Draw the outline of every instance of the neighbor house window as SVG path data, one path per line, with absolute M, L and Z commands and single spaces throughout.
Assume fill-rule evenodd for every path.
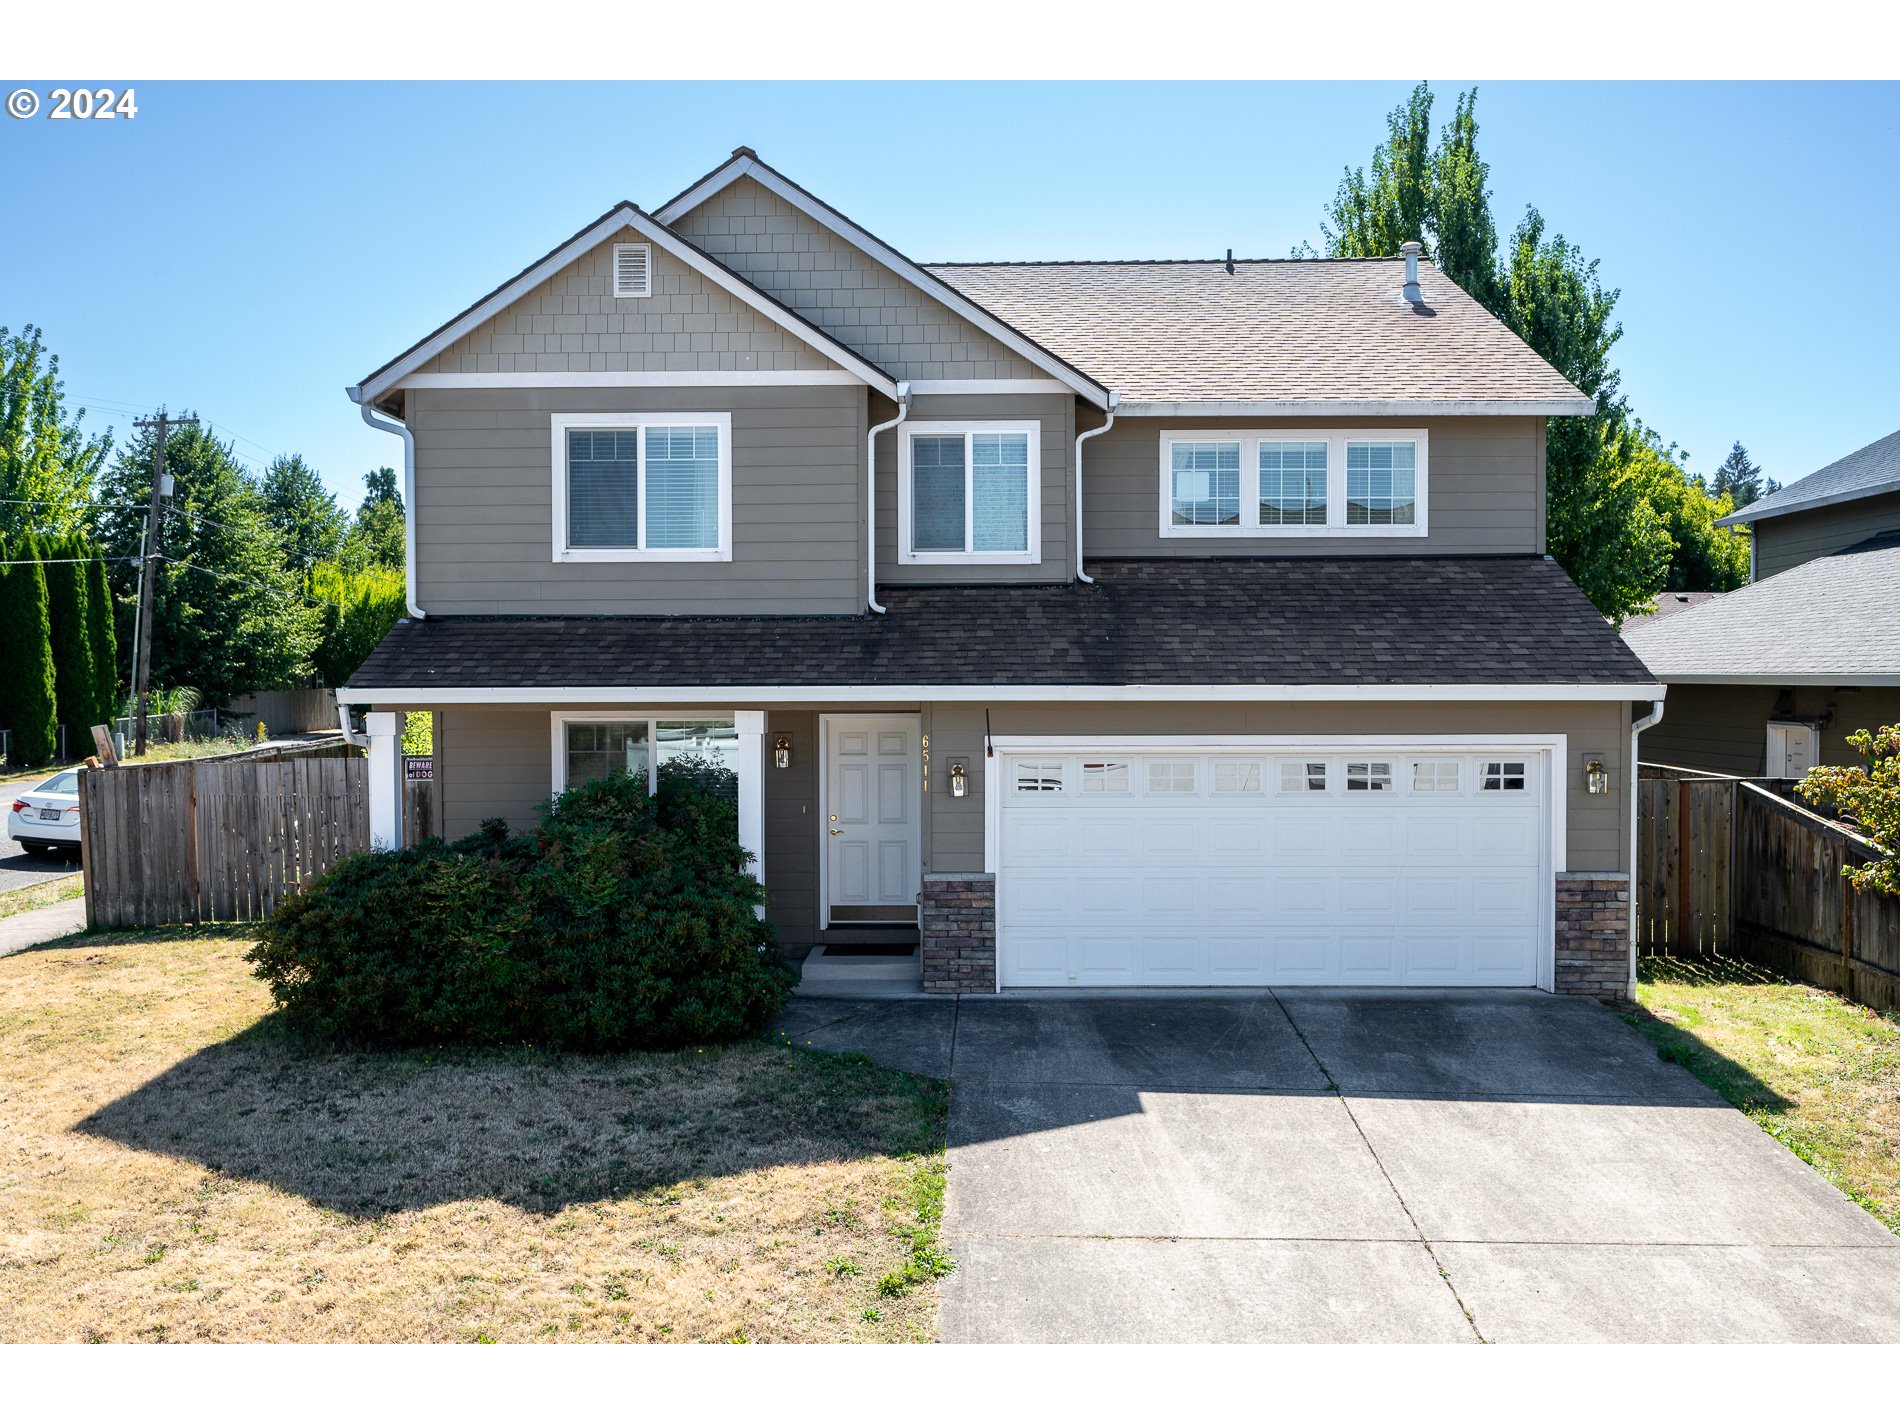
M 1160 533 L 1165 537 L 1351 537 L 1425 535 L 1427 506 L 1427 433 L 1423 431 L 1274 431 L 1163 431 L 1160 440 Z
M 650 791 L 656 790 L 660 769 L 676 759 L 690 755 L 737 773 L 739 741 L 736 723 L 730 718 L 655 718 L 621 714 L 597 716 L 554 713 L 553 729 L 557 792 L 616 773 L 624 773 L 645 781 Z
M 724 413 L 667 414 L 554 414 L 554 554 L 556 561 L 719 560 L 730 559 L 731 494 L 730 417 Z
M 1040 422 L 911 422 L 899 429 L 899 557 L 901 563 L 1034 563 L 1040 560 Z

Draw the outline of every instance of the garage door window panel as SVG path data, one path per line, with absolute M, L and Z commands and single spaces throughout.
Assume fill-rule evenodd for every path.
M 1350 793 L 1387 793 L 1393 790 L 1392 762 L 1388 761 L 1349 761 L 1346 765 L 1346 790 Z
M 1288 794 L 1324 794 L 1328 789 L 1328 763 L 1320 760 L 1297 759 L 1281 761 L 1279 766 L 1280 782 L 1280 792 Z

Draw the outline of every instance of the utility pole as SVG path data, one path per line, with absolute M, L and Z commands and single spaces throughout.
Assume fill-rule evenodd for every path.
M 135 756 L 142 756 L 146 753 L 149 683 L 158 551 L 164 497 L 169 491 L 166 470 L 166 445 L 170 426 L 197 426 L 197 418 L 173 418 L 162 412 L 156 418 L 134 422 L 138 428 L 156 430 L 152 487 L 141 562 L 138 599 L 135 612 L 133 686 L 134 690 Z

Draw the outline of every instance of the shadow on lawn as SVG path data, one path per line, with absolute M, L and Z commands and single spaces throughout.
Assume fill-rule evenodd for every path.
M 1796 1105 L 1759 1078 L 1755 1073 L 1708 1044 L 1694 1030 L 1641 1005 L 1631 1005 L 1624 1013 L 1624 1020 L 1655 1045 L 1660 1058 L 1680 1065 L 1739 1109 L 1781 1113 Z M 1790 982 L 1762 967 L 1721 956 L 1687 959 L 1665 956 L 1646 956 L 1639 962 L 1639 977 L 1645 983 L 1701 986 L 1785 984 Z
M 78 1131 L 132 1148 L 192 1159 L 219 1173 L 267 1183 L 330 1210 L 366 1218 L 456 1201 L 490 1199 L 545 1215 L 578 1203 L 652 1194 L 682 1182 L 753 1170 L 941 1149 L 946 1102 L 943 1085 L 866 1063 L 760 1041 L 684 1053 L 589 1057 L 522 1051 L 343 1052 L 311 1045 L 270 1019 L 194 1054 L 75 1125 Z

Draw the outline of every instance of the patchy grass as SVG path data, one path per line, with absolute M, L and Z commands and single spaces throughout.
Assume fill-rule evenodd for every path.
M 678 1054 L 583 1057 L 530 1052 L 362 1054 L 320 1049 L 285 1034 L 241 959 L 248 940 L 186 931 L 92 936 L 0 961 L 0 1341 L 917 1341 L 936 1334 L 946 1087 L 849 1058 L 762 1042 Z
M 70 874 L 48 879 L 35 884 L 0 893 L 0 918 L 77 898 L 84 893 L 83 876 L 76 869 Z
M 1787 981 L 1756 967 L 1729 960 L 1689 962 L 1653 957 L 1640 965 L 1637 1008 L 1624 1016 L 1670 1060 L 1682 1064 L 1895 1231 L 1900 1233 L 1900 1014 L 1876 1012 L 1809 985 Z

